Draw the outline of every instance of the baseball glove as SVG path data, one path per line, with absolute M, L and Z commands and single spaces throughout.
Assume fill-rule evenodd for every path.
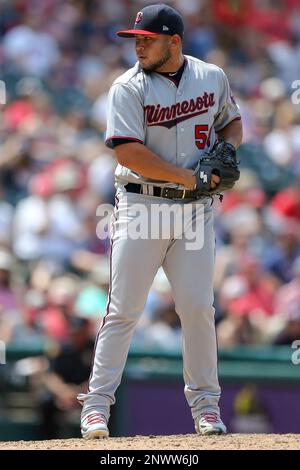
M 196 178 L 196 185 L 195 190 L 199 192 L 199 195 L 210 195 L 219 194 L 226 190 L 231 189 L 239 178 L 240 174 L 236 157 L 236 151 L 234 145 L 222 140 L 220 141 L 216 141 L 210 152 L 201 157 L 194 171 L 194 174 Z M 220 179 L 219 183 L 215 188 L 211 188 L 212 174 L 218 175 Z

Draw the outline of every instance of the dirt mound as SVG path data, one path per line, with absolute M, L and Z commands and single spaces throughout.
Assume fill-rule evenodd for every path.
M 122 438 L 113 438 L 98 440 L 88 441 L 81 439 L 50 440 L 48 441 L 30 441 L 0 442 L 0 450 L 107 450 L 196 450 L 265 450 L 275 450 L 295 449 L 300 450 L 300 435 L 294 434 L 229 434 L 225 436 L 173 435 L 175 436 L 138 436 Z

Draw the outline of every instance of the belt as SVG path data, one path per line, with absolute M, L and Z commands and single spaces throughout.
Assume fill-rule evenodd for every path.
M 187 190 L 182 190 L 170 188 L 163 188 L 146 184 L 142 185 L 133 183 L 128 183 L 125 187 L 126 191 L 129 192 L 159 197 L 171 199 L 199 199 L 204 196 L 198 195 L 197 191 Z M 148 189 L 150 185 L 151 190 Z

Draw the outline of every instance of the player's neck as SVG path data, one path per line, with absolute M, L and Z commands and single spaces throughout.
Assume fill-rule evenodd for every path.
M 155 70 L 160 73 L 173 73 L 177 72 L 183 64 L 184 62 L 184 57 L 181 53 L 180 55 L 173 58 L 172 58 L 161 67 L 159 69 Z

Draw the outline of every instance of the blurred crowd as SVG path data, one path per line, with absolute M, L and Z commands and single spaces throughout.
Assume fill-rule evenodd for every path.
M 114 78 L 135 63 L 134 41 L 117 38 L 115 31 L 131 25 L 137 11 L 150 2 L 145 0 L 1 0 L 0 5 L 0 78 L 6 84 L 6 105 L 0 105 L 0 338 L 8 344 L 28 347 L 46 340 L 60 347 L 53 347 L 47 386 L 62 408 L 73 406 L 74 392 L 67 393 L 64 382 L 82 386 L 88 379 L 92 350 L 91 343 L 105 313 L 109 279 L 109 240 L 100 235 L 102 228 L 97 227 L 97 208 L 101 203 L 113 204 L 115 157 L 104 145 L 107 91 Z M 298 0 L 175 0 L 168 3 L 181 11 L 187 21 L 183 52 L 225 68 L 240 108 L 244 126 L 244 142 L 238 153 L 243 171 L 239 183 L 222 201 L 214 204 L 217 241 L 215 288 L 217 333 L 220 347 L 229 348 L 241 344 L 289 344 L 300 336 L 300 103 L 300 38 L 300 6 Z M 180 349 L 180 325 L 175 312 L 169 285 L 163 273 L 159 270 L 150 293 L 143 316 L 134 336 L 133 345 L 161 349 Z M 67 363 L 76 365 L 82 361 L 82 372 L 69 377 Z M 49 402 L 45 399 L 44 414 L 49 410 Z M 61 387 L 55 380 L 62 378 Z

